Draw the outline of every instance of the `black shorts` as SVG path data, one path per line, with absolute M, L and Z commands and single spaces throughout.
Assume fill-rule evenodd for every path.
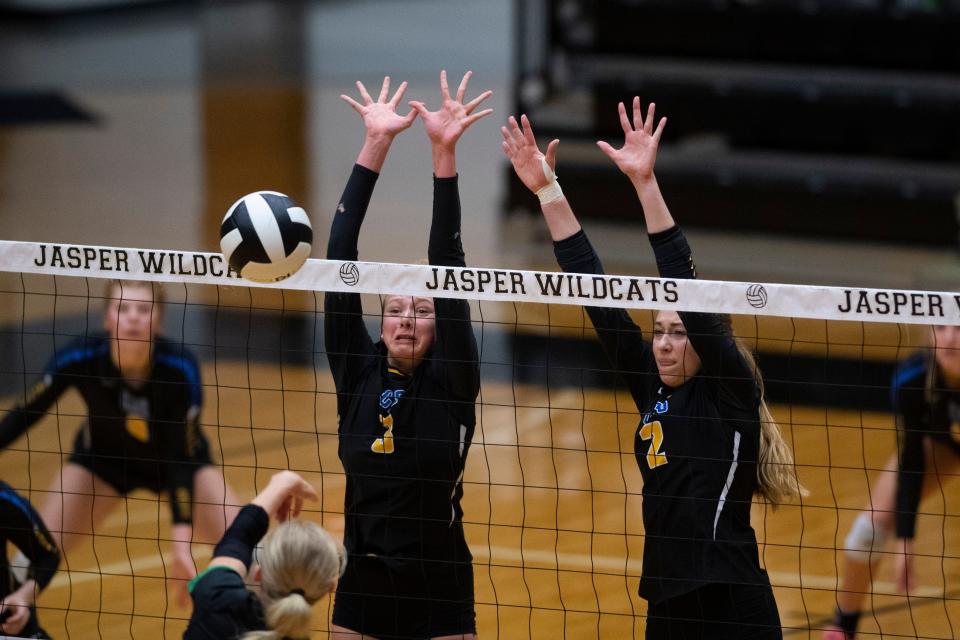
M 346 570 L 337 587 L 332 620 L 335 625 L 382 640 L 431 638 L 439 636 L 476 633 L 472 563 L 411 560 L 397 561 L 392 559 L 387 561 L 375 556 L 359 555 L 349 557 Z
M 667 639 L 675 640 L 779 640 L 783 637 L 779 615 L 772 589 L 769 585 L 708 584 L 693 591 L 649 606 L 646 631 L 646 639 L 651 640 Z
M 125 495 L 136 489 L 146 489 L 159 494 L 167 489 L 166 476 L 166 463 L 159 461 L 145 461 L 141 459 L 128 459 L 120 453 L 106 452 L 97 452 L 86 446 L 83 428 L 75 438 L 74 449 L 68 460 L 85 468 L 114 488 L 121 495 Z M 197 447 L 197 453 L 191 463 L 195 465 L 195 470 L 214 464 L 209 452 L 209 446 L 205 438 L 200 438 Z

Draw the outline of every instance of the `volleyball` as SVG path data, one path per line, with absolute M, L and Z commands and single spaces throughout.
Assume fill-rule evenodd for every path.
M 313 235 L 311 225 L 305 210 L 284 194 L 270 191 L 259 191 L 242 196 L 228 210 L 222 221 L 220 233 L 220 243 L 223 254 L 228 262 L 242 277 L 257 282 L 266 283 L 280 281 L 295 273 L 304 263 L 311 252 Z

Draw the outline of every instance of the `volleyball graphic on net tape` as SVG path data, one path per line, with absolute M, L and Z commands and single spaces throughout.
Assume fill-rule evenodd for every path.
M 241 276 L 252 281 L 265 283 L 283 280 L 297 271 L 304 263 L 311 251 L 313 236 L 311 224 L 305 211 L 285 194 L 269 191 L 259 191 L 243 196 L 230 207 L 223 219 L 220 232 L 220 243 L 222 252 L 229 263 Z

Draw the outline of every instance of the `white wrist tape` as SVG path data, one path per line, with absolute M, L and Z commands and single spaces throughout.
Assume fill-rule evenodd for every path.
M 541 158 L 541 163 L 544 175 L 548 181 L 550 181 L 548 185 L 538 190 L 536 193 L 540 201 L 541 205 L 549 203 L 560 199 L 564 197 L 562 190 L 554 172 L 544 158 Z

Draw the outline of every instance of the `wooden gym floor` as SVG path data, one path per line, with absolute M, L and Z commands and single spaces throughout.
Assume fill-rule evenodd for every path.
M 478 429 L 467 465 L 464 506 L 468 537 L 474 556 L 479 631 L 483 638 L 602 638 L 643 637 L 645 605 L 636 595 L 643 539 L 640 508 L 641 479 L 631 448 L 637 416 L 628 396 L 593 390 L 562 389 L 484 382 Z M 796 453 L 800 477 L 812 494 L 801 504 L 773 510 L 757 504 L 752 519 L 762 542 L 761 555 L 773 582 L 787 638 L 813 638 L 833 607 L 839 560 L 837 551 L 855 514 L 866 502 L 870 483 L 896 446 L 890 415 L 779 406 L 774 408 Z M 335 404 L 328 372 L 223 362 L 204 367 L 206 432 L 232 486 L 244 501 L 253 496 L 275 469 L 290 467 L 304 474 L 322 491 L 323 501 L 306 515 L 340 534 L 344 480 L 336 452 Z M 160 551 L 169 532 L 168 512 L 151 494 L 136 492 L 105 521 L 93 538 L 85 537 L 67 557 L 62 570 L 39 601 L 42 624 L 57 638 L 152 638 L 179 638 L 189 613 L 166 595 Z M 877 578 L 872 598 L 875 612 L 864 616 L 862 637 L 911 637 L 952 638 L 960 622 L 960 502 L 954 478 L 923 505 L 919 526 L 917 572 L 922 586 L 910 601 L 895 592 L 888 562 Z M 40 504 L 65 449 L 81 420 L 82 405 L 72 392 L 59 403 L 59 417 L 48 416 L 23 439 L 2 454 L 3 476 Z M 316 607 L 316 637 L 326 637 L 330 607 L 325 602 Z M 210 546 L 197 544 L 194 552 L 201 567 L 209 558 Z

